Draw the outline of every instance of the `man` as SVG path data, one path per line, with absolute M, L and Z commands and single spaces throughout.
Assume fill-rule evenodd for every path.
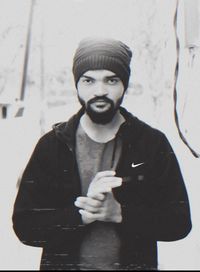
M 53 130 L 49 132 L 40 139 L 23 174 L 13 213 L 13 224 L 15 232 L 21 241 L 27 245 L 43 247 L 43 251 L 40 269 L 45 270 L 152 270 L 157 270 L 157 241 L 172 241 L 184 238 L 191 230 L 190 210 L 187 193 L 176 157 L 168 141 L 163 133 L 149 126 L 135 117 L 120 106 L 128 86 L 132 53 L 129 47 L 120 41 L 109 39 L 86 39 L 81 41 L 75 53 L 73 64 L 73 71 L 78 98 L 82 106 L 81 110 L 68 121 L 54 126 Z

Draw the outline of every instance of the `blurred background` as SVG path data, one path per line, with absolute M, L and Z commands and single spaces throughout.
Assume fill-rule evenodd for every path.
M 177 156 L 185 181 L 190 201 L 193 225 L 193 229 L 186 239 L 175 242 L 158 242 L 159 254 L 158 258 L 160 270 L 200 270 L 200 215 L 199 211 L 200 171 L 200 109 L 199 105 L 200 93 L 200 0 L 49 0 L 0 0 L 0 179 L 0 270 L 38 270 L 40 261 L 41 249 L 23 245 L 18 240 L 13 231 L 11 218 L 13 205 L 17 191 L 17 182 L 39 138 L 50 129 L 54 123 L 66 120 L 80 108 L 76 95 L 71 69 L 73 54 L 80 40 L 87 36 L 104 36 L 119 39 L 126 43 L 133 51 L 133 57 L 131 65 L 132 71 L 129 88 L 125 97 L 123 104 L 128 110 L 144 121 L 164 132 L 167 136 Z

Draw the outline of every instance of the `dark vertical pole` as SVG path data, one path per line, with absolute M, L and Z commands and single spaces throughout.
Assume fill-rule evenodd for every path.
M 40 50 L 40 97 L 42 102 L 42 106 L 40 114 L 40 120 L 41 134 L 42 136 L 45 132 L 45 114 L 43 106 L 44 101 L 45 97 L 45 83 L 44 78 L 45 74 L 44 67 L 44 19 L 42 15 L 41 22 L 41 33 Z
M 186 139 L 181 130 L 178 114 L 177 107 L 177 98 L 178 100 L 177 93 L 177 83 L 179 71 L 179 59 L 180 47 L 180 43 L 178 37 L 177 28 L 177 24 L 178 10 L 179 0 L 177 0 L 176 8 L 174 18 L 174 27 L 175 31 L 176 45 L 177 59 L 175 68 L 174 85 L 173 100 L 174 98 L 174 113 L 175 123 L 180 137 L 183 142 L 189 149 L 194 156 L 194 157 L 199 158 L 200 156 L 189 144 Z
M 7 116 L 7 105 L 3 105 L 5 106 L 2 106 L 2 116 L 4 120 Z
M 28 28 L 26 41 L 25 54 L 23 68 L 23 73 L 21 87 L 20 96 L 20 100 L 24 100 L 25 95 L 25 91 L 27 75 L 27 71 L 29 56 L 30 48 L 31 32 L 32 24 L 33 12 L 34 8 L 35 0 L 31 0 L 30 13 L 29 15 Z
M 44 18 L 41 18 L 41 39 L 40 50 L 40 54 L 41 58 L 40 56 L 41 73 L 41 79 L 40 77 L 41 82 L 40 86 L 41 90 L 41 100 L 43 100 L 45 95 L 44 90 L 45 92 L 44 87 L 45 89 L 44 82 Z

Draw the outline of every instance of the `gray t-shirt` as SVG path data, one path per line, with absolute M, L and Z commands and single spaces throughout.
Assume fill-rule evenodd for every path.
M 84 131 L 80 123 L 76 135 L 76 155 L 81 181 L 82 195 L 86 196 L 90 183 L 98 171 L 115 170 L 117 164 L 121 153 L 121 141 L 118 137 L 106 143 L 99 143 L 92 140 Z M 116 270 L 119 266 L 119 253 L 120 241 L 114 227 L 115 223 L 96 221 L 90 227 L 87 234 L 83 240 L 80 252 L 80 269 L 84 270 L 88 269 L 99 270 Z

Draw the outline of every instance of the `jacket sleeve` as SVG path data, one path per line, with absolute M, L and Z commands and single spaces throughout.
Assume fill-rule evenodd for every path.
M 133 204 L 127 205 L 122 205 L 122 214 L 123 220 L 119 228 L 127 233 L 131 235 L 141 236 L 158 241 L 172 241 L 184 238 L 190 231 L 192 226 L 190 214 L 190 209 L 188 197 L 186 189 L 177 159 L 165 135 L 161 133 L 161 137 L 159 137 L 156 149 L 153 152 L 153 144 L 151 147 L 151 154 L 152 152 L 151 162 L 146 173 L 151 181 L 151 186 L 147 195 L 147 200 L 137 205 Z
M 54 184 L 54 180 L 59 177 L 55 175 L 52 170 L 53 164 L 49 155 L 48 142 L 46 138 L 49 138 L 43 136 L 39 141 L 35 148 L 23 174 L 22 177 L 17 195 L 14 205 L 13 215 L 12 217 L 14 230 L 19 239 L 25 244 L 29 245 L 42 247 L 47 246 L 59 246 L 68 241 L 75 235 L 78 235 L 84 227 L 82 223 L 80 215 L 77 208 L 73 204 L 74 200 L 72 195 L 69 199 L 66 195 L 66 204 L 62 205 L 58 204 L 54 199 L 54 187 L 50 188 L 50 184 Z M 51 194 L 48 193 L 51 189 Z

